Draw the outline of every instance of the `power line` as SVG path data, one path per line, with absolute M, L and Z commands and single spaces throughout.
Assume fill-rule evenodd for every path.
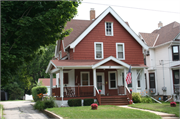
M 82 3 L 92 4 L 103 5 L 111 6 L 118 7 L 126 8 L 135 9 L 145 10 L 150 11 L 164 12 L 170 13 L 179 14 L 180 14 L 180 12 L 167 11 L 159 10 L 150 9 L 140 8 L 134 7 L 122 6 L 109 4 L 96 3 L 88 2 L 83 2 L 82 0 Z

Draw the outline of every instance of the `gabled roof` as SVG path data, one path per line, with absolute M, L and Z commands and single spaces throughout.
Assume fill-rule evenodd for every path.
M 154 30 L 152 33 L 140 33 L 140 34 L 143 38 L 147 44 L 149 46 L 153 47 L 166 43 L 170 41 L 172 41 L 179 35 L 180 31 L 180 24 L 177 22 L 173 22 L 169 24 L 163 27 L 162 27 L 159 29 Z M 156 35 L 159 34 L 159 36 L 157 39 Z
M 100 16 L 95 19 L 81 34 L 70 44 L 69 43 L 70 48 L 75 48 L 78 43 L 94 28 L 107 14 L 111 13 L 118 22 L 128 31 L 131 35 L 144 49 L 148 49 L 148 46 L 143 43 L 142 41 L 133 30 L 129 27 L 117 13 L 110 7 L 109 7 L 101 14 L 100 15 Z
M 107 62 L 112 60 L 113 61 L 120 65 L 125 66 L 123 67 L 129 68 L 131 66 L 126 63 L 113 57 L 114 56 L 111 56 L 97 63 L 93 66 L 92 67 L 93 69 L 98 67 Z

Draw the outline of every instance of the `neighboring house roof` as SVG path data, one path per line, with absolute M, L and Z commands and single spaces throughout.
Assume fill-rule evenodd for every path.
M 50 86 L 50 78 L 40 78 L 39 77 L 38 82 L 41 81 L 42 81 L 43 85 L 46 86 Z M 56 86 L 56 78 L 53 78 L 53 86 Z
M 130 28 L 128 23 L 123 21 L 123 19 L 110 7 L 108 7 L 105 11 L 100 14 L 96 19 L 92 21 L 90 20 L 74 20 L 74 19 L 67 23 L 67 25 L 65 29 L 72 28 L 73 28 L 73 30 L 68 37 L 64 38 L 63 43 L 64 41 L 64 48 L 68 48 L 70 45 L 70 48 L 74 48 L 90 31 L 104 18 L 107 14 L 111 13 L 112 15 L 131 35 L 144 49 L 148 49 L 148 48 L 141 40 L 134 31 Z
M 174 39 L 180 32 L 180 24 L 177 22 L 173 22 L 169 24 L 165 26 L 164 26 L 159 29 L 154 30 L 152 33 L 140 33 L 140 34 L 148 46 L 152 47 L 160 45 L 170 41 L 174 40 Z

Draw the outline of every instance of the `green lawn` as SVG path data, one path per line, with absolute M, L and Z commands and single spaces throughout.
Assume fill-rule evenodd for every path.
M 128 106 L 139 108 L 152 110 L 162 112 L 170 113 L 171 114 L 175 114 L 178 118 L 179 116 L 179 104 L 176 105 L 176 107 L 172 107 L 171 108 L 170 103 L 161 103 L 163 104 L 155 103 L 135 103 L 137 104 L 130 105 Z
M 3 117 L 3 105 L 0 104 L 0 116 L 2 119 L 6 119 Z
M 73 118 L 139 118 L 146 118 L 146 119 L 150 118 L 154 118 L 161 119 L 161 117 L 152 113 L 147 112 L 143 111 L 128 109 L 115 106 L 109 105 L 105 105 L 101 106 L 98 106 L 98 109 L 96 110 L 91 110 L 91 107 L 89 106 L 74 107 L 70 107 L 52 108 L 48 108 L 47 110 L 52 112 L 66 119 Z

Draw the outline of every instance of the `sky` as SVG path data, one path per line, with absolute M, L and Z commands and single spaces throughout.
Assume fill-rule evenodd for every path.
M 79 5 L 78 9 L 78 13 L 76 17 L 73 19 L 77 19 L 88 20 L 90 19 L 90 15 L 89 15 L 91 7 L 95 9 L 96 18 L 97 17 L 106 9 L 110 6 L 114 9 L 117 14 L 125 21 L 128 22 L 131 28 L 134 32 L 138 34 L 139 32 L 150 33 L 156 29 L 158 29 L 158 24 L 160 21 L 163 23 L 163 27 L 164 26 L 171 23 L 175 21 L 179 23 L 180 23 L 180 0 L 83 0 L 81 4 Z

